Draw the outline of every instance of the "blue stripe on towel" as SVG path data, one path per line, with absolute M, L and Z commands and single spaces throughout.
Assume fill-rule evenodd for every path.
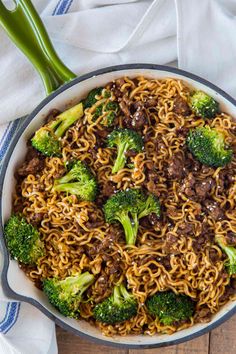
M 20 119 L 18 119 L 9 124 L 3 136 L 0 146 L 0 163 L 3 158 L 6 152 L 10 142 L 12 138 L 15 133 L 21 122 Z
M 57 4 L 53 12 L 53 15 L 59 15 L 67 13 L 67 12 L 69 9 L 73 1 L 74 0 L 60 0 Z
M 20 308 L 20 303 L 18 302 L 9 302 L 7 305 L 6 313 L 4 318 L 3 321 L 0 322 L 0 332 L 4 334 L 6 334 L 14 325 L 18 317 L 19 312 Z
M 0 323 L 0 333 L 6 334 L 14 325 L 16 322 L 19 314 L 20 308 L 20 302 L 8 302 L 6 309 L 5 315 L 3 319 Z M 0 143 L 0 163 L 3 158 L 7 150 L 11 140 L 21 123 L 23 119 L 18 119 L 10 123 L 9 123 L 4 133 Z M 74 0 L 60 0 L 54 10 L 53 15 L 58 15 L 66 13 L 69 9 L 73 1 Z

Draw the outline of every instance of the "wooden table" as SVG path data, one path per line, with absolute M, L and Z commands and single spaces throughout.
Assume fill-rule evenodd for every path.
M 104 346 L 87 341 L 65 331 L 60 328 L 57 328 L 57 334 L 59 354 L 142 354 L 214 354 L 236 354 L 236 314 L 235 316 L 222 325 L 211 332 L 210 333 L 188 342 L 174 346 L 165 348 L 145 350 L 129 350 Z

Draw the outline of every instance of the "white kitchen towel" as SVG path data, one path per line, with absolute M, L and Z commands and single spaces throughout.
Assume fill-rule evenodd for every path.
M 220 86 L 232 95 L 236 96 L 236 88 L 234 82 L 236 71 L 235 61 L 236 57 L 236 42 L 235 38 L 236 28 L 236 2 L 232 0 L 50 0 L 33 0 L 41 15 L 55 47 L 61 58 L 75 73 L 79 75 L 98 68 L 111 65 L 134 62 L 140 62 L 164 64 L 177 60 L 180 68 L 199 74 Z M 1 105 L 0 122 L 4 123 L 27 114 L 42 100 L 45 94 L 41 80 L 27 60 L 9 40 L 0 27 L 0 64 L 1 84 L 0 89 Z
M 235 83 L 236 71 L 236 0 L 32 0 L 42 17 L 56 50 L 63 61 L 78 75 L 103 67 L 112 65 L 139 62 L 162 64 L 167 64 L 176 60 L 179 67 L 204 77 L 218 85 L 236 98 L 236 87 Z M 33 68 L 0 28 L 0 76 L 1 80 L 0 91 L 1 103 L 0 124 L 9 122 L 30 112 L 44 97 L 43 85 Z M 0 354 L 56 353 L 54 324 L 30 305 L 13 302 L 6 302 L 6 298 L 0 304 Z M 8 124 L 0 125 L 0 161 L 3 156 L 12 137 L 21 122 L 17 120 Z M 0 300 L 3 296 L 0 288 Z

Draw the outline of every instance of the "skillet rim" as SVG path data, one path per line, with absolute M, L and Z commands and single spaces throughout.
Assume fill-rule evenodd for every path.
M 61 87 L 48 96 L 31 112 L 18 129 L 16 133 L 11 141 L 3 159 L 0 172 L 0 214 L 1 218 L 0 223 L 0 243 L 3 253 L 3 267 L 1 275 L 2 287 L 5 295 L 9 296 L 12 299 L 29 303 L 37 308 L 49 318 L 62 328 L 74 334 L 98 344 L 129 349 L 147 349 L 163 347 L 179 344 L 191 340 L 209 332 L 220 325 L 231 317 L 236 313 L 236 301 L 234 307 L 226 313 L 221 316 L 217 321 L 194 333 L 178 339 L 164 341 L 160 343 L 148 344 L 126 344 L 116 343 L 110 340 L 96 338 L 91 335 L 84 333 L 79 330 L 72 327 L 55 316 L 36 300 L 30 297 L 21 295 L 12 290 L 8 282 L 7 276 L 9 265 L 9 256 L 4 236 L 4 227 L 2 221 L 2 204 L 3 186 L 7 167 L 14 149 L 17 142 L 28 126 L 28 125 L 41 110 L 44 106 L 57 96 L 71 87 L 92 77 L 101 75 L 112 72 L 140 69 L 155 70 L 177 74 L 202 84 L 212 89 L 219 94 L 236 107 L 236 100 L 217 86 L 207 80 L 189 72 L 177 68 L 164 65 L 141 63 L 137 63 L 135 64 L 127 64 L 111 66 L 93 71 L 76 78 Z

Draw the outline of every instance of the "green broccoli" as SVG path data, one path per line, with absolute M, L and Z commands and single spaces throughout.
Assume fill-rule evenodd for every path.
M 154 213 L 158 216 L 160 216 L 160 206 L 159 202 L 155 196 L 151 194 L 147 196 L 146 194 L 139 189 L 130 189 L 125 191 L 120 191 L 115 194 L 109 198 L 104 206 L 104 210 L 105 218 L 107 223 L 111 223 L 120 222 L 124 229 L 126 241 L 127 245 L 135 245 L 139 224 L 139 219 L 149 214 Z
M 93 114 L 93 120 L 96 121 L 99 117 L 103 115 L 103 117 L 100 123 L 105 126 L 107 127 L 111 127 L 112 126 L 117 115 L 119 111 L 119 106 L 117 102 L 113 101 L 107 101 L 109 102 L 104 102 L 97 106 Z
M 114 324 L 126 321 L 137 314 L 138 305 L 136 300 L 132 294 L 128 292 L 123 284 L 114 287 L 113 294 L 102 302 L 96 305 L 93 312 L 93 316 L 97 321 L 108 324 Z
M 66 175 L 56 180 L 55 180 L 54 184 L 53 191 L 64 192 L 71 194 L 77 195 L 81 200 L 86 201 L 92 201 L 95 199 L 97 192 L 97 183 L 94 177 L 86 165 L 82 162 L 78 160 L 71 165 L 69 171 Z
M 80 311 L 79 307 L 82 300 L 82 295 L 94 281 L 94 276 L 88 272 L 82 273 L 67 277 L 63 280 L 56 278 L 51 278 L 43 280 L 43 290 L 47 296 L 51 304 L 56 308 L 65 316 L 75 318 L 79 316 Z
M 211 97 L 202 91 L 196 91 L 191 95 L 190 100 L 190 104 L 192 109 L 197 115 L 202 117 L 205 118 L 214 118 L 219 111 L 219 103 L 216 101 Z
M 185 295 L 177 295 L 171 291 L 166 291 L 164 292 L 159 292 L 155 294 L 147 299 L 146 304 L 148 310 L 150 314 L 158 318 L 161 323 L 165 325 L 170 325 L 177 321 L 189 319 L 193 315 L 194 311 L 194 303 L 191 298 Z
M 69 127 L 73 124 L 80 118 L 83 116 L 83 107 L 82 103 L 81 103 L 65 111 L 57 116 L 56 119 L 50 122 L 46 125 L 37 130 L 31 140 L 32 146 L 46 156 L 61 156 L 61 146 L 60 139 L 64 134 Z
M 84 109 L 90 108 L 91 107 L 98 101 L 97 96 L 101 96 L 103 89 L 101 86 L 90 91 L 86 98 L 83 101 L 83 105 Z
M 23 263 L 32 265 L 36 263 L 38 259 L 44 255 L 44 243 L 40 239 L 40 235 L 38 231 L 32 225 L 28 223 L 24 217 L 17 215 L 12 215 L 7 222 L 5 226 L 4 231 L 8 248 L 12 257 Z
M 231 149 L 226 149 L 225 146 L 224 135 L 216 129 L 211 128 L 208 126 L 203 127 L 198 127 L 190 131 L 187 137 L 187 145 L 189 149 L 196 158 L 198 160 L 202 163 L 206 165 L 216 167 L 223 166 L 227 164 L 231 161 L 233 153 Z
M 223 236 L 221 235 L 217 235 L 215 238 L 218 244 L 226 254 L 228 256 L 228 260 L 225 263 L 226 268 L 228 272 L 230 275 L 235 274 L 236 274 L 236 249 L 232 246 L 227 245 L 227 244 Z
M 117 128 L 119 129 L 114 129 L 110 135 L 108 137 L 107 143 L 109 148 L 117 147 L 117 155 L 114 166 L 113 165 L 112 173 L 116 173 L 125 166 L 126 162 L 127 159 L 125 154 L 130 150 L 133 150 L 137 152 L 137 153 L 142 151 L 143 147 L 143 143 L 142 138 L 139 134 L 134 131 L 130 129 L 125 129 Z

